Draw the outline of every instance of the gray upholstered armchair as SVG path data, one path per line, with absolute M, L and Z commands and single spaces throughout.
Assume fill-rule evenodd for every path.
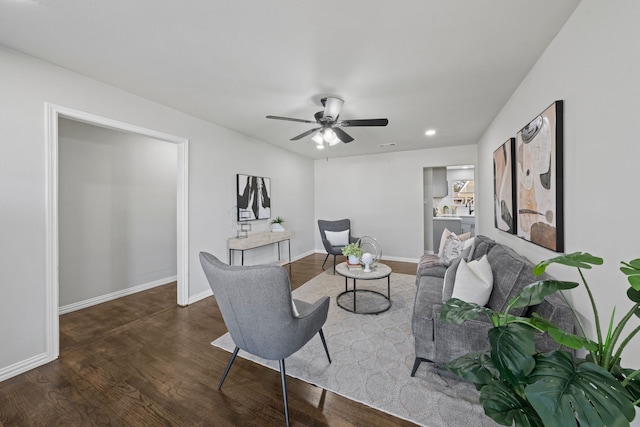
M 278 266 L 230 266 L 220 261 L 214 256 L 205 252 L 200 252 L 200 261 L 231 337 L 236 346 L 218 386 L 220 389 L 240 349 L 265 359 L 279 361 L 283 394 L 286 423 L 289 427 L 288 405 L 285 378 L 285 368 L 284 359 L 302 348 L 314 335 L 319 334 L 330 364 L 331 361 L 322 329 L 327 317 L 329 305 L 329 297 L 324 297 L 312 304 L 292 299 L 289 277 L 285 269 Z M 295 305 L 296 315 L 292 301 Z
M 358 241 L 358 237 L 351 237 L 351 228 L 349 219 L 343 219 L 334 221 L 326 220 L 317 220 L 322 241 L 327 254 L 323 263 L 322 268 L 323 268 L 329 256 L 333 254 L 334 268 L 334 273 L 335 275 L 336 256 L 342 255 L 342 248 L 348 243 L 354 243 Z M 344 244 L 335 244 L 337 238 L 339 238 L 339 233 L 343 233 L 346 231 L 346 238 L 342 243 Z M 331 233 L 335 233 L 332 236 Z

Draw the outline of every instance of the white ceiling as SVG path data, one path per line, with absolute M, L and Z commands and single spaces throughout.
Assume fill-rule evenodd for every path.
M 220 125 L 311 158 L 338 157 L 397 150 L 409 150 L 475 143 L 577 6 L 580 0 L 324 0 L 0 0 L 0 44 Z M 318 151 L 310 138 L 289 142 L 289 138 L 308 130 L 313 125 L 264 119 L 267 114 L 313 120 L 313 113 L 322 110 L 319 99 L 326 94 L 341 96 L 345 100 L 340 119 L 389 118 L 388 127 L 348 128 L 355 141 Z M 429 127 L 438 130 L 435 137 L 428 138 L 423 134 Z M 392 142 L 398 146 L 382 149 L 377 145 Z

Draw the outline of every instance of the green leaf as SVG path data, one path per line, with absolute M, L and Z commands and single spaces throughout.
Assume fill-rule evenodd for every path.
M 558 327 L 546 319 L 542 317 L 537 313 L 531 313 L 531 324 L 537 329 L 544 332 L 547 332 L 558 344 L 563 345 L 572 349 L 577 350 L 584 347 L 588 351 L 594 351 L 598 350 L 598 344 L 588 338 L 582 337 L 578 335 L 572 334 Z
M 493 366 L 488 355 L 484 353 L 470 353 L 456 359 L 445 365 L 447 368 L 456 375 L 477 385 L 485 385 L 494 379 L 494 376 L 491 370 Z
M 544 299 L 546 297 L 560 290 L 566 290 L 575 288 L 579 286 L 579 284 L 575 282 L 569 282 L 553 280 L 544 280 L 529 284 L 520 291 L 513 299 L 509 301 L 509 306 L 515 308 L 525 307 L 540 304 Z
M 545 271 L 547 266 L 554 263 L 586 269 L 592 269 L 591 265 L 603 265 L 603 259 L 584 252 L 574 252 L 576 253 L 562 255 L 557 257 L 541 261 L 534 267 L 533 272 L 536 275 L 540 275 Z
M 640 376 L 636 376 L 631 379 L 629 383 L 626 387 L 627 391 L 631 394 L 633 401 L 640 399 Z M 623 381 L 625 379 L 635 371 L 633 369 L 621 368 L 619 364 L 614 366 L 611 372 L 619 381 Z
M 468 320 L 476 319 L 479 315 L 484 314 L 491 316 L 494 312 L 493 310 L 473 303 L 468 303 L 456 298 L 451 298 L 441 307 L 440 316 L 440 320 L 450 323 L 457 324 L 461 324 Z
M 640 258 L 638 258 L 628 262 L 621 262 L 625 267 L 621 267 L 620 269 L 624 274 L 628 276 L 628 281 L 634 290 L 640 291 Z
M 629 288 L 627 291 L 627 295 L 630 300 L 636 303 L 640 303 L 640 290 L 637 290 L 633 288 Z
M 503 380 L 511 384 L 516 385 L 524 383 L 535 366 L 535 359 L 532 357 L 535 352 L 534 337 L 534 329 L 528 326 L 517 323 L 511 323 L 506 325 L 492 328 L 489 332 L 488 335 L 491 346 L 491 359 L 495 367 L 499 372 Z
M 515 427 L 545 427 L 541 419 L 528 401 L 524 399 L 516 392 L 514 388 L 507 384 L 498 380 L 492 380 L 490 383 L 482 387 L 480 391 L 480 401 L 482 402 L 485 414 L 501 425 L 511 426 L 515 423 Z
M 525 395 L 540 417 L 546 427 L 564 427 L 576 424 L 576 416 L 581 425 L 590 426 L 626 426 L 635 417 L 635 410 L 631 402 L 631 397 L 619 381 L 603 368 L 590 362 L 575 362 L 571 354 L 563 351 L 556 351 L 536 356 L 536 368 L 529 377 L 532 383 L 525 388 Z
M 636 259 L 630 261 L 625 263 L 624 261 L 623 264 L 628 266 L 630 268 L 640 271 L 640 258 L 636 258 Z

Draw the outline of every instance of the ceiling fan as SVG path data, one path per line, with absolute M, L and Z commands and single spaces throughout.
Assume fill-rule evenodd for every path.
M 265 118 L 270 119 L 292 121 L 306 123 L 317 124 L 318 126 L 290 139 L 293 140 L 299 140 L 315 132 L 318 132 L 311 138 L 320 145 L 326 143 L 330 145 L 334 145 L 340 142 L 348 143 L 355 140 L 341 128 L 346 127 L 369 126 L 385 126 L 389 123 L 387 118 L 375 119 L 338 120 L 339 116 L 344 100 L 336 97 L 325 97 L 320 100 L 325 109 L 314 114 L 315 120 L 316 121 L 269 115 Z

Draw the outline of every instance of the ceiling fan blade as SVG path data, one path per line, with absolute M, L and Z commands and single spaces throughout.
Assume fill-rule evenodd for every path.
M 385 118 L 379 119 L 370 119 L 348 120 L 340 121 L 339 125 L 343 127 L 367 126 L 387 126 L 389 120 Z
M 292 142 L 294 140 L 299 140 L 323 128 L 319 127 L 307 131 L 295 137 L 291 138 Z M 313 123 L 312 121 L 311 123 Z
M 352 137 L 343 130 L 338 127 L 334 127 L 333 130 L 338 138 L 344 143 L 348 143 L 354 140 L 354 138 Z
M 272 119 L 281 120 L 298 122 L 307 123 L 317 123 L 314 121 L 306 120 L 302 119 L 292 118 L 277 116 L 267 115 L 266 118 L 268 119 Z
M 337 120 L 344 102 L 342 99 L 333 97 L 327 97 L 324 102 L 325 107 L 323 117 L 326 118 L 331 117 L 334 121 Z

